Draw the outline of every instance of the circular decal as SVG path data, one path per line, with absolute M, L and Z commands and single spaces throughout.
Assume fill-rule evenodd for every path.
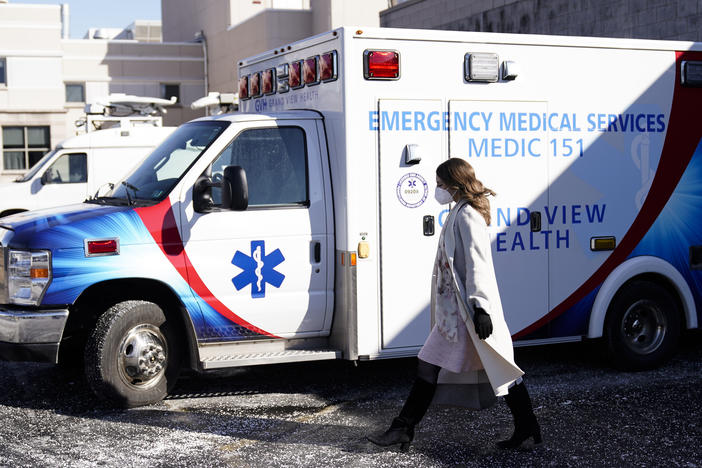
M 405 206 L 409 208 L 415 208 L 421 206 L 425 201 L 428 195 L 428 185 L 425 179 L 420 174 L 414 173 L 408 173 L 401 178 L 397 184 L 396 191 L 399 201 Z

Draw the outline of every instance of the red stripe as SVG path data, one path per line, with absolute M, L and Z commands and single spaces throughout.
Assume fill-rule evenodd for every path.
M 156 243 L 181 276 L 189 285 L 197 295 L 220 314 L 237 324 L 256 333 L 273 338 L 280 338 L 248 322 L 237 315 L 219 301 L 204 283 L 189 260 L 179 233 L 170 201 L 167 199 L 158 204 L 150 207 L 137 208 L 134 210 L 141 219 Z
M 658 169 L 646 199 L 637 217 L 617 247 L 593 275 L 566 299 L 547 314 L 539 320 L 513 335 L 515 339 L 526 336 L 561 315 L 575 305 L 604 281 L 611 272 L 627 258 L 653 224 L 672 194 L 687 166 L 700 140 L 700 127 L 696 116 L 702 107 L 702 89 L 681 87 L 680 82 L 680 63 L 684 60 L 702 60 L 702 52 L 676 52 L 674 93 L 667 132 Z

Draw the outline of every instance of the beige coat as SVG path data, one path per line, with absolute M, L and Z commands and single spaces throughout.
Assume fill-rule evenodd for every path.
M 492 260 L 491 244 L 485 221 L 481 215 L 463 199 L 452 208 L 444 227 L 444 244 L 454 283 L 454 288 L 457 292 L 460 315 L 465 324 L 495 395 L 500 396 L 507 394 L 509 385 L 524 374 L 514 361 L 512 338 L 504 318 L 500 297 Z M 479 340 L 472 319 L 475 306 L 481 307 L 489 314 L 493 325 L 493 333 L 485 340 Z M 434 296 L 437 280 L 437 268 L 435 267 L 432 286 L 432 324 L 437 312 L 437 303 Z M 481 371 L 474 371 L 461 374 L 466 383 L 478 381 Z M 456 382 L 460 379 L 453 373 L 451 379 Z M 439 384 L 443 383 L 441 374 Z M 458 280 L 462 276 L 466 281 Z

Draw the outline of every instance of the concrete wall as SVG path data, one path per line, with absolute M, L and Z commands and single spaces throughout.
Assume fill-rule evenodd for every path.
M 496 32 L 637 38 L 702 41 L 702 1 L 698 0 L 475 0 L 471 1 L 439 0 L 408 0 L 380 13 L 380 22 L 383 27 L 416 28 Z

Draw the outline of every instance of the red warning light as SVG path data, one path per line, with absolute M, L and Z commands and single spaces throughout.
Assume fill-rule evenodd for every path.
M 303 65 L 303 78 L 305 85 L 314 85 L 319 83 L 318 70 L 318 60 L 316 56 L 304 60 Z
M 289 84 L 291 88 L 299 88 L 304 85 L 301 79 L 302 67 L 302 61 L 295 61 L 290 64 Z
M 275 69 L 269 69 L 262 72 L 262 92 L 264 95 L 275 94 L 274 78 L 275 74 Z
M 250 97 L 257 97 L 261 95 L 261 85 L 260 87 L 261 80 L 261 76 L 260 72 L 251 74 L 250 93 Z
M 378 79 L 398 79 L 400 75 L 399 64 L 399 53 L 394 51 L 376 51 L 366 50 L 364 53 L 364 77 L 369 80 Z
M 249 99 L 249 88 L 248 84 L 249 80 L 248 74 L 247 76 L 244 76 L 239 79 L 239 99 L 242 100 Z
M 336 61 L 337 55 L 336 51 L 332 51 L 321 55 L 319 64 L 320 68 L 320 77 L 321 81 L 325 82 L 332 81 L 337 79 L 337 66 Z

